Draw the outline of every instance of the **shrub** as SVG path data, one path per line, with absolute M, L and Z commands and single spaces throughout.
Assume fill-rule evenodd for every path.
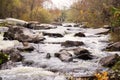
M 4 53 L 1 53 L 0 51 L 0 65 L 8 61 L 8 55 Z

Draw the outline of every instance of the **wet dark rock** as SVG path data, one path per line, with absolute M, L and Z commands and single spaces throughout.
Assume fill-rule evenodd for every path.
M 33 51 L 35 48 L 27 42 L 23 42 L 23 46 L 22 47 L 18 47 L 16 48 L 20 51 Z
M 35 21 L 31 21 L 27 23 L 24 27 L 31 29 L 35 29 L 36 27 L 36 25 L 41 24 L 39 22 Z
M 70 47 L 76 46 L 80 46 L 84 45 L 84 43 L 79 41 L 66 41 L 62 43 L 61 46 Z
M 93 57 L 90 52 L 86 49 L 80 48 L 75 48 L 77 49 L 73 49 L 75 56 L 75 58 L 83 59 L 84 60 L 88 60 L 93 59 Z
M 59 52 L 54 54 L 54 56 L 59 58 L 61 61 L 68 62 L 72 61 L 72 55 L 68 52 L 65 50 L 63 50 Z
M 27 61 L 24 61 L 22 62 L 23 66 L 30 66 L 34 64 L 34 61 L 29 61 L 31 60 Z
M 63 27 L 72 27 L 72 25 L 66 25 Z
M 23 60 L 23 56 L 21 55 L 19 51 L 14 51 L 14 52 L 10 54 L 10 60 L 14 62 L 18 62 Z
M 112 55 L 102 58 L 101 59 L 99 62 L 102 66 L 106 67 L 110 67 L 114 66 L 117 61 L 118 63 L 118 61 L 120 58 L 120 56 L 117 54 L 113 54 L 115 55 Z
M 8 31 L 8 33 L 7 31 L 4 35 L 5 38 L 3 39 L 16 40 L 23 42 L 30 42 L 37 43 L 44 40 L 45 38 L 41 35 L 43 34 L 37 33 L 35 33 L 26 28 L 18 26 L 12 26 L 14 27 L 10 27 Z
M 72 26 L 76 27 L 79 27 L 81 25 L 79 24 L 76 24 Z
M 46 59 L 50 59 L 51 57 L 50 53 L 47 53 L 46 58 Z
M 106 46 L 106 50 L 113 51 L 120 51 L 120 42 L 115 42 L 117 43 L 113 43 L 109 45 L 108 46 L 107 48 Z
M 73 36 L 81 37 L 85 37 L 85 34 L 80 32 L 78 33 L 77 33 Z
M 20 51 L 33 51 L 34 49 L 34 47 L 32 46 L 29 46 L 25 47 L 18 47 L 17 49 Z
M 62 34 L 58 33 L 51 33 L 43 32 L 44 37 L 45 36 L 54 37 L 56 38 L 57 37 L 64 37 Z
M 38 22 L 30 22 L 24 27 L 36 30 L 45 29 L 50 29 L 57 28 L 55 26 L 48 24 L 41 24 Z

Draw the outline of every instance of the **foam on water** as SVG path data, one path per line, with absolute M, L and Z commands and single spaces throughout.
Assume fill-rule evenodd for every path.
M 14 46 L 19 44 L 19 42 L 17 41 L 5 41 L 1 40 L 0 43 L 0 50 L 10 48 L 14 47 Z
M 41 80 L 44 78 L 46 79 L 44 80 L 55 80 L 53 79 L 59 80 L 58 78 L 59 77 L 55 78 L 51 77 L 52 78 L 48 78 L 50 76 L 54 76 L 55 74 L 51 72 L 47 71 L 45 71 L 41 68 L 47 69 L 46 70 L 54 71 L 58 71 L 60 73 L 64 73 L 71 74 L 75 76 L 80 76 L 91 75 L 95 73 L 95 72 L 100 66 L 98 65 L 99 59 L 107 55 L 106 52 L 103 52 L 102 49 L 104 49 L 107 45 L 106 41 L 107 42 L 109 38 L 109 35 L 97 35 L 97 33 L 101 33 L 102 32 L 107 31 L 107 29 L 100 28 L 98 29 L 94 29 L 75 27 L 62 27 L 68 24 L 64 24 L 63 26 L 58 26 L 58 27 L 54 29 L 40 30 L 32 30 L 35 32 L 44 32 L 55 33 L 59 33 L 63 35 L 64 35 L 64 37 L 58 38 L 51 37 L 45 36 L 46 40 L 44 40 L 44 44 L 38 43 L 40 44 L 34 44 L 34 46 L 36 49 L 36 50 L 30 53 L 29 52 L 25 52 L 21 53 L 24 57 L 25 58 L 24 61 L 31 61 L 35 62 L 31 65 L 34 67 L 20 67 L 9 70 L 4 70 L 0 71 L 0 77 L 2 74 L 2 77 L 6 77 L 8 78 L 2 80 L 15 80 L 16 77 L 16 79 L 17 80 L 33 80 L 33 79 L 37 80 Z M 85 43 L 85 45 L 80 47 L 85 48 L 91 52 L 94 56 L 98 57 L 98 59 L 88 60 L 85 61 L 85 60 L 78 59 L 74 60 L 78 62 L 63 62 L 59 59 L 55 57 L 54 58 L 54 53 L 59 52 L 59 50 L 66 48 L 60 45 L 62 44 L 59 43 L 66 41 L 66 40 L 77 41 L 81 41 Z M 87 36 L 85 37 L 74 37 L 74 34 L 78 32 L 82 32 Z M 51 54 L 51 58 L 50 59 L 46 59 L 46 54 L 49 53 Z M 49 76 L 47 77 L 42 77 L 42 79 L 41 79 L 41 75 L 42 75 Z M 24 78 L 17 79 L 18 78 L 22 76 Z M 61 78 L 63 79 L 59 79 L 61 80 L 65 80 L 65 78 Z M 34 68 L 35 67 L 42 67 L 40 68 Z M 74 25 L 73 22 L 72 25 Z M 10 78 L 12 79 L 9 79 Z

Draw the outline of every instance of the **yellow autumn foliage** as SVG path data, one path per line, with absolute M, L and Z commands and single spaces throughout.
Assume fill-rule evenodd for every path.
M 109 72 L 101 72 L 103 73 L 99 73 L 95 74 L 95 75 L 97 79 L 98 80 L 109 80 L 108 73 Z

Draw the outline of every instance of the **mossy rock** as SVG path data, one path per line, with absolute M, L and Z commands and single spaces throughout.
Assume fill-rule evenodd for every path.
M 8 61 L 8 55 L 4 53 L 0 53 L 0 65 Z

